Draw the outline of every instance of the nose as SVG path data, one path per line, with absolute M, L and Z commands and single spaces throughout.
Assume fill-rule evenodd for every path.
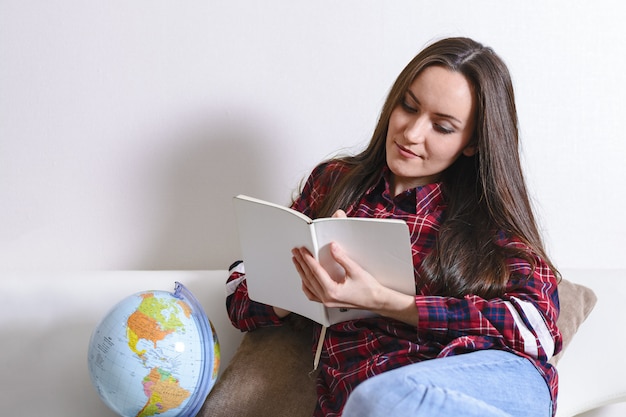
M 406 127 L 404 131 L 404 136 L 407 141 L 415 144 L 422 143 L 425 139 L 427 131 L 428 121 L 422 114 L 420 117 L 415 117 L 408 121 Z

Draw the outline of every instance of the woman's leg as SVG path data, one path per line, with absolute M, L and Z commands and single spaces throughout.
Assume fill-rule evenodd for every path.
M 349 397 L 343 412 L 343 417 L 389 417 L 393 416 L 456 417 L 464 416 L 489 417 L 549 417 L 552 413 L 550 393 L 544 379 L 530 361 L 508 352 L 493 350 L 485 350 L 444 358 L 430 360 L 399 368 L 374 377 L 360 384 Z

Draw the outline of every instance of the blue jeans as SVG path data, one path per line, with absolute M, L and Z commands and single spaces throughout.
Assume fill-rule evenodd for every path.
M 399 416 L 426 417 L 548 417 L 552 415 L 552 402 L 547 384 L 532 363 L 528 360 L 508 352 L 493 350 L 485 350 L 449 357 L 429 360 L 395 369 L 371 378 L 357 386 L 348 399 L 343 412 L 343 417 L 395 417 Z

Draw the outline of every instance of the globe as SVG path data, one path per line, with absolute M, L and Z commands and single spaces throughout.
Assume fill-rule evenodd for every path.
M 176 281 L 174 292 L 160 291 L 145 291 L 130 296 L 122 300 L 109 311 L 92 332 L 88 348 L 88 367 L 92 383 L 102 400 L 111 410 L 124 417 L 143 417 L 157 415 L 167 417 L 191 417 L 196 415 L 216 381 L 220 362 L 219 344 L 215 330 L 198 301 L 186 287 Z

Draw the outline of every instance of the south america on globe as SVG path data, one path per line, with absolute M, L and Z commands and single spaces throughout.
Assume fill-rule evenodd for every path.
M 112 308 L 95 328 L 91 336 L 88 349 L 88 367 L 92 383 L 104 403 L 113 411 L 123 417 L 146 417 L 158 415 L 164 417 L 194 417 L 200 409 L 217 378 L 220 360 L 219 342 L 213 326 L 198 301 L 186 287 L 176 281 L 174 292 L 158 291 L 145 291 L 127 297 Z

